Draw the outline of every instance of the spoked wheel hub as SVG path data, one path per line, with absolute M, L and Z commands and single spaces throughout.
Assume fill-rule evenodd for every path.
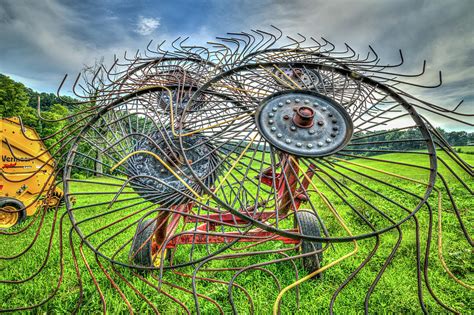
M 184 141 L 185 147 L 189 149 L 187 158 L 192 167 L 187 166 L 184 160 L 184 156 L 179 149 L 179 140 L 173 135 L 171 131 L 158 131 L 152 133 L 147 137 L 138 142 L 135 148 L 136 151 L 149 152 L 161 158 L 161 160 L 156 159 L 153 155 L 142 153 L 132 157 L 128 162 L 128 166 L 127 171 L 133 188 L 144 198 L 161 204 L 164 206 L 184 202 L 182 192 L 189 193 L 190 188 L 198 189 L 194 179 L 191 175 L 191 168 L 210 185 L 212 184 L 217 160 L 217 156 L 212 153 L 213 148 L 204 137 L 198 134 L 194 134 L 186 137 Z
M 275 94 L 264 100 L 256 112 L 256 124 L 259 130 L 266 140 L 282 151 L 298 156 L 317 157 L 333 154 L 344 148 L 351 138 L 353 131 L 353 126 L 350 116 L 342 106 L 332 99 L 312 91 L 284 91 Z

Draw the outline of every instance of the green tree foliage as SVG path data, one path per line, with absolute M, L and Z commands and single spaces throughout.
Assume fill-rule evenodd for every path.
M 61 131 L 67 123 L 66 121 L 56 121 L 61 118 L 67 116 L 69 111 L 67 107 L 61 104 L 64 101 L 54 102 L 59 100 L 54 94 L 42 93 L 37 93 L 26 87 L 23 84 L 16 82 L 7 76 L 0 74 L 0 117 L 21 117 L 22 121 L 25 125 L 35 129 L 41 138 L 46 138 L 45 143 L 48 147 L 55 143 L 61 136 Z M 38 96 L 40 96 L 42 104 L 44 96 L 46 106 L 41 106 L 41 115 L 45 120 L 40 119 L 36 109 Z
M 26 88 L 23 84 L 16 82 L 7 76 L 0 74 L 0 117 L 21 116 L 28 113 L 31 113 L 30 109 L 31 109 L 28 105 L 29 100 L 29 96 L 27 92 Z

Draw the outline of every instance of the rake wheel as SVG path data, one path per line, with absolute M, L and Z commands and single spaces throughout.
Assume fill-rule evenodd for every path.
M 293 63 L 263 63 L 240 66 L 215 77 L 198 90 L 188 104 L 189 108 L 195 108 L 194 98 L 205 98 L 208 102 L 195 110 L 184 110 L 181 120 L 188 130 L 198 130 L 217 148 L 223 148 L 220 166 L 221 172 L 213 187 L 209 187 L 195 175 L 203 190 L 234 215 L 267 231 L 287 237 L 316 241 L 346 241 L 370 237 L 395 228 L 412 217 L 424 204 L 431 193 L 436 174 L 436 162 L 434 145 L 427 127 L 413 107 L 390 87 L 354 71 L 323 64 Z M 285 220 L 263 223 L 253 219 L 254 215 L 240 211 L 262 202 L 266 205 L 257 212 L 276 211 L 276 216 L 284 216 L 298 209 L 302 203 L 323 222 L 329 223 L 334 202 L 343 202 L 338 209 L 351 213 L 365 224 L 365 228 L 352 235 L 343 235 L 343 230 L 329 230 L 323 225 L 324 236 L 316 237 L 285 231 Z M 393 184 L 386 180 L 387 176 L 400 179 L 412 169 L 419 169 L 418 165 L 404 164 L 394 172 L 373 168 L 369 173 L 358 167 L 357 161 L 371 160 L 370 154 L 377 152 L 392 152 L 408 156 L 418 156 L 425 167 L 420 180 L 424 185 L 421 190 L 418 184 L 397 182 Z M 383 147 L 392 141 L 376 141 L 377 131 L 388 126 L 394 127 L 388 133 L 408 129 L 412 130 L 413 137 L 399 142 L 416 143 L 418 150 L 388 150 Z M 289 76 L 275 85 L 275 70 L 283 74 L 288 69 L 298 69 L 297 73 L 321 73 L 321 77 L 332 79 L 324 85 L 301 86 Z M 356 210 L 360 202 L 369 210 L 365 214 Z M 402 201 L 390 199 L 390 194 L 403 194 Z M 390 158 L 379 162 L 393 165 Z M 310 191 L 319 195 L 319 200 L 311 196 Z M 364 198 L 356 190 L 364 190 Z M 182 146 L 184 157 L 188 151 Z M 381 193 L 380 185 L 387 189 Z M 223 99 L 221 95 L 226 95 L 230 100 Z M 388 204 L 381 208 L 382 203 Z

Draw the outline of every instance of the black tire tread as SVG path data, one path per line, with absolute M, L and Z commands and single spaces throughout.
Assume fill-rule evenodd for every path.
M 141 266 L 149 267 L 153 265 L 152 252 L 152 242 L 151 238 L 147 241 L 148 238 L 153 234 L 155 227 L 156 222 L 152 223 L 153 219 L 147 219 L 149 220 L 142 221 L 138 224 L 130 250 L 129 256 L 132 260 L 134 264 Z M 140 249 L 140 248 L 145 241 L 146 241 L 145 245 Z M 135 257 L 133 255 L 136 253 Z
M 296 212 L 297 220 L 301 233 L 305 235 L 319 237 L 321 236 L 320 227 L 319 221 L 315 215 L 309 212 L 300 211 L 302 212 Z M 306 256 L 302 258 L 304 268 L 309 274 L 319 269 L 321 265 L 323 257 L 323 252 L 317 254 Z M 314 241 L 314 242 L 303 240 L 301 246 L 301 250 L 303 254 L 309 253 L 318 250 L 322 249 L 322 243 Z

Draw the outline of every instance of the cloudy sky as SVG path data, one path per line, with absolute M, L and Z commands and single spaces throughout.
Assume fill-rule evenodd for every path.
M 0 73 L 4 73 L 38 91 L 54 92 L 66 72 L 74 76 L 86 65 L 90 65 L 101 59 L 111 60 L 114 54 L 122 55 L 125 50 L 131 53 L 144 48 L 151 39 L 158 41 L 173 39 L 179 36 L 190 36 L 196 42 L 205 42 L 228 32 L 255 29 L 270 30 L 269 24 L 276 25 L 289 35 L 294 35 L 298 32 L 308 36 L 327 38 L 342 48 L 345 41 L 362 54 L 366 54 L 369 44 L 375 48 L 384 63 L 395 63 L 399 60 L 398 49 L 403 49 L 407 71 L 420 69 L 424 59 L 427 59 L 427 74 L 422 82 L 430 84 L 437 81 L 437 71 L 442 70 L 445 87 L 424 95 L 428 100 L 451 104 L 465 98 L 467 110 L 474 105 L 474 0 L 402 0 L 394 1 L 370 0 L 348 1 L 320 0 L 138 0 L 0 0 Z

